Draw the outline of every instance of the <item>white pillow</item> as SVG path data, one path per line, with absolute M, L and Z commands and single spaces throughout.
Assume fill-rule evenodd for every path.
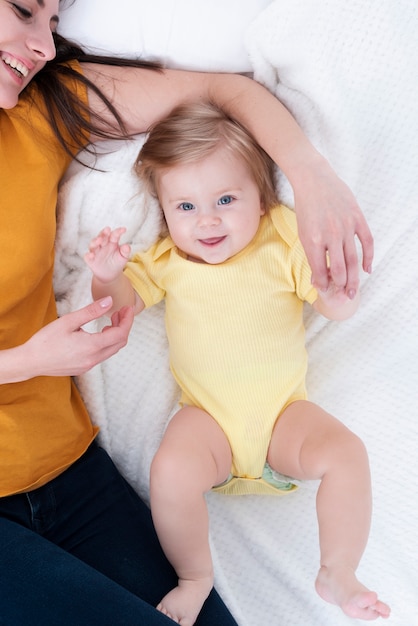
M 167 67 L 207 71 L 251 72 L 251 66 L 244 42 L 244 34 L 247 27 L 260 12 L 269 4 L 272 0 L 149 0 L 119 0 L 115 2 L 108 0 L 76 0 L 73 5 L 61 10 L 59 32 L 82 45 L 88 51 L 121 55 L 139 56 L 146 59 L 157 59 Z

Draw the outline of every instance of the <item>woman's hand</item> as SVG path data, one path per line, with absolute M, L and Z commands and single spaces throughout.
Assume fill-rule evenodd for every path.
M 325 159 L 318 160 L 318 169 L 310 166 L 304 174 L 293 187 L 295 195 L 295 210 L 297 217 L 299 236 L 311 267 L 313 284 L 320 291 L 328 288 L 330 278 L 338 289 L 343 289 L 349 298 L 353 299 L 359 288 L 359 263 L 355 238 L 359 239 L 362 249 L 362 267 L 365 272 L 371 273 L 373 257 L 373 238 L 364 216 L 351 191 L 343 181 L 338 178 Z
M 111 323 L 100 332 L 92 333 L 83 330 L 82 326 L 105 315 L 112 308 L 112 298 L 106 297 L 74 312 L 69 313 L 52 322 L 40 330 L 21 346 L 0 353 L 0 383 L 16 382 L 39 376 L 69 376 L 82 374 L 114 354 L 126 345 L 133 320 L 133 307 L 125 307 L 112 315 Z
M 350 297 L 344 288 L 340 288 L 335 285 L 329 274 L 328 287 L 325 291 L 318 291 L 318 295 L 317 299 L 313 304 L 313 308 L 322 315 L 331 320 L 345 320 L 352 316 L 358 309 L 360 301 L 360 291 L 358 291 Z

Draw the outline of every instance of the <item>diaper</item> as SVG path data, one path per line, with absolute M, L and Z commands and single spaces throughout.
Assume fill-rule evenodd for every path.
M 298 482 L 292 478 L 283 475 L 273 470 L 266 461 L 263 471 L 262 476 L 258 478 L 251 478 L 235 476 L 231 474 L 223 483 L 212 488 L 213 491 L 219 492 L 228 495 L 285 495 L 294 491 L 298 488 Z

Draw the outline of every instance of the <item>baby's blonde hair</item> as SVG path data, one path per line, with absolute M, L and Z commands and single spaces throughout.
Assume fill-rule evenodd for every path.
M 203 159 L 220 147 L 225 147 L 245 163 L 259 190 L 261 203 L 266 211 L 278 202 L 274 182 L 274 162 L 247 131 L 237 122 L 229 117 L 217 107 L 209 104 L 188 104 L 177 107 L 164 119 L 153 126 L 150 130 L 148 138 L 139 153 L 134 165 L 134 170 L 144 185 L 145 191 L 158 198 L 158 174 L 180 164 L 195 162 Z

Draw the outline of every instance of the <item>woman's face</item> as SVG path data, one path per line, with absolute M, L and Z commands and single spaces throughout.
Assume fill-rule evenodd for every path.
M 53 59 L 56 53 L 52 33 L 56 28 L 58 21 L 58 10 L 59 0 L 18 0 L 14 2 L 7 0 L 0 0 L 0 108 L 12 108 L 17 104 L 20 93 L 32 79 L 35 74 L 44 66 L 47 61 Z

